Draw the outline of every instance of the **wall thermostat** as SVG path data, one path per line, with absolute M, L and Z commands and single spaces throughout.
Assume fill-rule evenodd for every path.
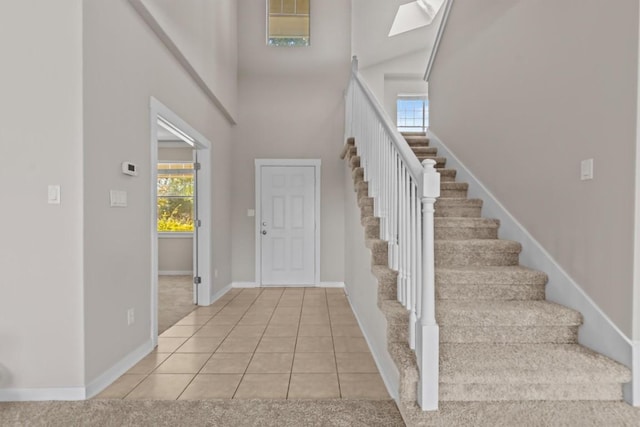
M 137 176 L 138 174 L 138 166 L 134 164 L 126 161 L 122 163 L 122 173 L 132 176 Z

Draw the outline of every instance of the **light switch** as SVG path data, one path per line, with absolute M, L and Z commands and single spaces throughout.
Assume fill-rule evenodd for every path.
M 248 209 L 247 212 L 247 216 L 250 217 L 255 217 L 255 210 L 253 209 Z
M 126 191 L 114 190 L 110 190 L 110 206 L 113 207 L 126 207 L 128 206 L 127 201 L 127 193 Z
M 586 159 L 581 162 L 581 172 L 580 179 L 583 180 L 592 180 L 594 175 L 593 174 L 593 166 L 594 160 L 592 159 Z
M 48 188 L 48 203 L 51 204 L 59 204 L 61 203 L 60 196 L 60 186 L 58 185 L 49 185 Z

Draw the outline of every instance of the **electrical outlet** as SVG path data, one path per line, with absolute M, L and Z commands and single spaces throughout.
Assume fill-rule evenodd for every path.
M 127 310 L 127 325 L 129 326 L 135 323 L 135 313 L 133 308 L 131 308 Z
M 218 276 L 218 271 L 216 268 L 214 271 L 214 277 L 217 278 Z

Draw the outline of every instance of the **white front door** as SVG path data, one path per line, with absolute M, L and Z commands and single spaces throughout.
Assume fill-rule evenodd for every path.
M 315 285 L 316 257 L 315 229 L 316 225 L 316 168 L 312 166 L 270 166 L 262 165 L 260 169 L 261 199 L 259 226 L 261 250 L 261 285 Z

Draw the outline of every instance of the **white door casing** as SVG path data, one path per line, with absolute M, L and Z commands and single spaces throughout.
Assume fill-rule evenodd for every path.
M 319 232 L 320 160 L 256 160 L 256 280 L 258 285 L 295 286 L 311 286 L 319 284 Z

